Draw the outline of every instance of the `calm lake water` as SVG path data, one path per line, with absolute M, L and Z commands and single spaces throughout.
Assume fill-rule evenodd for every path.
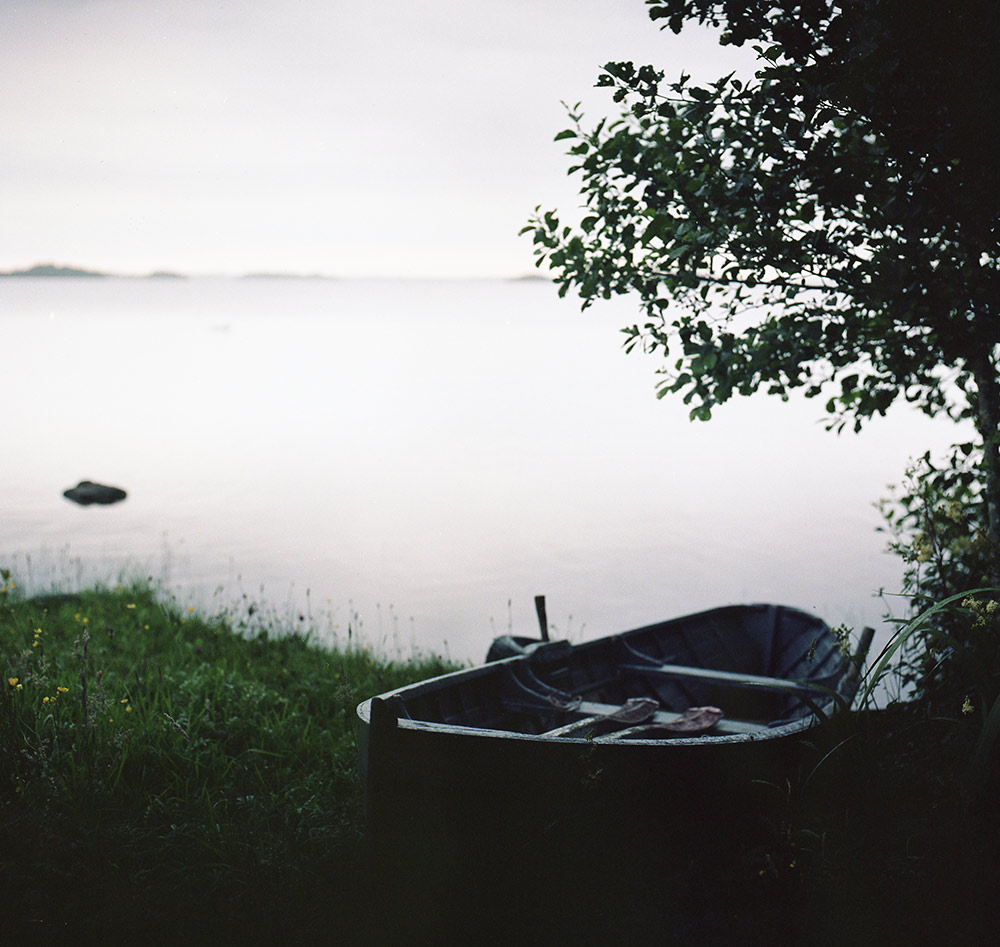
M 876 593 L 899 591 L 901 565 L 886 553 L 873 503 L 900 479 L 908 459 L 957 439 L 951 426 L 899 409 L 858 435 L 826 433 L 819 403 L 757 397 L 727 405 L 708 423 L 691 424 L 681 401 L 654 399 L 656 358 L 622 352 L 619 327 L 636 320 L 635 304 L 621 299 L 583 312 L 540 282 L 427 282 L 230 279 L 151 280 L 1 279 L 3 461 L 0 465 L 0 560 L 29 591 L 151 574 L 187 606 L 245 616 L 250 605 L 340 640 L 359 631 L 369 645 L 391 652 L 415 646 L 478 660 L 495 632 L 536 633 L 533 596 L 544 592 L 556 632 L 579 640 L 726 603 L 768 601 L 804 607 L 833 623 L 881 625 L 887 606 Z M 83 478 L 123 486 L 130 497 L 114 507 L 77 507 L 60 494 Z

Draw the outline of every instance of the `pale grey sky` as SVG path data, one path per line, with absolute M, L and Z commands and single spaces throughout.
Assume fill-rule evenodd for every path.
M 592 88 L 602 64 L 614 58 L 653 63 L 672 77 L 684 70 L 707 79 L 752 68 L 752 53 L 720 50 L 711 34 L 694 30 L 677 38 L 649 20 L 642 0 L 388 0 L 367 4 L 352 0 L 0 0 L 0 270 L 49 261 L 133 274 L 165 269 L 197 274 L 278 271 L 346 276 L 505 276 L 532 270 L 531 241 L 516 234 L 536 204 L 570 210 L 578 202 L 562 144 L 551 140 L 567 121 L 560 100 L 583 101 L 594 118 L 613 109 L 608 92 Z

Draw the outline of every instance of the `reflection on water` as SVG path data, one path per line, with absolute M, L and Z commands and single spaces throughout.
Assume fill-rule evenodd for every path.
M 259 596 L 290 615 L 322 612 L 328 634 L 362 625 L 370 642 L 442 649 L 459 658 L 479 659 L 495 630 L 534 633 L 533 595 L 546 593 L 551 623 L 574 637 L 589 637 L 728 602 L 773 601 L 812 609 L 833 623 L 878 624 L 886 606 L 873 593 L 898 588 L 901 569 L 884 549 L 872 503 L 901 475 L 908 458 L 954 441 L 949 426 L 900 411 L 856 436 L 825 433 L 818 403 L 757 398 L 726 405 L 709 424 L 690 424 L 680 402 L 654 400 L 654 359 L 621 352 L 619 327 L 635 319 L 632 303 L 619 300 L 583 313 L 545 284 L 526 282 L 357 282 L 201 279 L 183 280 L 0 280 L 5 368 L 0 380 L 5 446 L 0 476 L 0 556 L 36 585 L 116 578 L 121 570 L 155 575 L 186 600 L 217 610 Z M 122 485 L 130 498 L 115 508 L 79 508 L 60 495 L 82 478 Z

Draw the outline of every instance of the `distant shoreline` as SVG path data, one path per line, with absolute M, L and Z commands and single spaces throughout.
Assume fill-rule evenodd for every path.
M 146 275 L 137 277 L 121 277 L 120 275 L 74 267 L 51 264 L 39 264 L 25 269 L 6 271 L 0 271 L 0 277 L 15 278 L 19 277 L 36 278 L 126 278 L 153 279 L 182 279 L 186 277 L 181 274 L 164 271 L 156 271 Z
M 172 280 L 198 279 L 203 277 L 169 271 L 154 271 L 143 275 L 123 274 L 92 270 L 71 266 L 44 263 L 21 269 L 0 271 L 0 278 L 83 278 L 87 279 Z M 249 272 L 235 276 L 219 274 L 209 278 L 221 277 L 229 279 L 260 280 L 309 281 L 315 280 L 336 281 L 346 279 L 369 280 L 459 280 L 489 280 L 507 282 L 551 282 L 551 278 L 535 273 L 513 276 L 473 277 L 401 277 L 389 276 L 375 277 L 369 276 L 343 277 L 320 274 L 304 274 L 273 272 Z

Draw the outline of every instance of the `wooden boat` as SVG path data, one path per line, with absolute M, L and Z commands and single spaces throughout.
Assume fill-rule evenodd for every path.
M 867 629 L 854 656 L 847 656 L 840 640 L 822 620 L 802 611 L 772 604 L 721 608 L 578 644 L 503 636 L 493 641 L 486 665 L 445 675 L 368 699 L 358 707 L 365 778 L 392 761 L 379 760 L 379 738 L 394 730 L 393 740 L 416 750 L 450 736 L 490 744 L 496 741 L 609 746 L 629 753 L 636 740 L 669 754 L 678 748 L 778 740 L 803 732 L 838 706 L 850 708 L 872 632 Z
M 820 719 L 852 704 L 872 632 L 867 628 L 853 655 L 823 621 L 803 611 L 773 604 L 724 607 L 577 644 L 506 637 L 494 641 L 487 663 L 381 694 L 358 705 L 359 742 L 370 833 L 378 860 L 397 867 L 412 858 L 407 876 L 423 879 L 422 904 L 432 892 L 483 867 L 476 854 L 489 849 L 491 870 L 507 865 L 506 880 L 523 876 L 531 840 L 546 839 L 545 851 L 560 851 L 560 866 L 549 866 L 542 875 L 564 872 L 568 850 L 606 853 L 628 837 L 636 843 L 619 847 L 633 859 L 655 832 L 662 845 L 706 844 L 706 838 L 762 813 L 761 802 L 789 777 Z M 538 867 L 540 855 L 535 851 L 526 863 Z

